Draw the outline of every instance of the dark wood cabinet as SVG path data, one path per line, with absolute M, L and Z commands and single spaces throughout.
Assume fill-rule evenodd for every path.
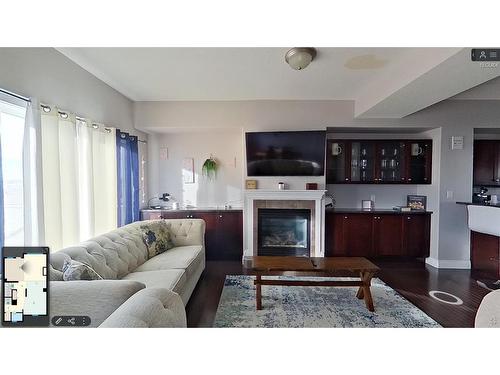
M 203 219 L 206 225 L 205 238 L 206 260 L 241 260 L 243 253 L 243 231 L 242 212 L 238 210 L 232 211 L 203 211 L 199 210 L 179 211 L 164 210 L 160 211 L 154 211 L 144 210 L 142 213 L 142 220 L 161 219 L 173 219 L 194 218 Z
M 373 232 L 372 229 L 372 219 L 370 216 L 361 214 L 345 214 L 343 217 L 341 239 L 342 237 L 342 242 L 341 247 L 345 255 L 354 256 L 364 256 L 372 253 Z
M 344 140 L 328 139 L 327 144 L 327 169 L 326 176 L 327 184 L 430 184 L 432 172 L 432 140 Z
M 209 257 L 207 254 L 207 259 L 220 260 L 241 260 L 243 255 L 243 221 L 241 212 L 219 212 L 216 216 L 216 238 L 217 250 Z
M 476 186 L 500 186 L 500 140 L 474 140 L 473 165 L 473 184 Z
M 396 213 L 386 212 L 344 213 L 332 211 L 327 211 L 326 217 L 325 240 L 325 256 L 356 256 L 375 257 L 398 256 L 423 257 L 429 256 L 430 240 L 430 223 L 431 213 Z
M 430 239 L 431 215 L 403 215 L 402 220 L 403 254 L 412 257 L 428 257 L 430 254 Z
M 471 263 L 472 273 L 475 278 L 486 278 L 496 280 L 500 279 L 500 237 L 471 231 Z
M 400 215 L 382 214 L 384 215 L 377 215 L 373 216 L 373 232 L 375 256 L 392 256 L 403 255 L 402 242 L 403 235 L 401 219 Z

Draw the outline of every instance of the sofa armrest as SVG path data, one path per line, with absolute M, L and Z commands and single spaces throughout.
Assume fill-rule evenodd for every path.
M 491 292 L 484 297 L 480 305 L 476 315 L 475 322 L 475 328 L 491 328 L 496 327 L 500 328 L 500 289 L 495 291 Z
M 172 236 L 172 240 L 175 246 L 191 246 L 195 245 L 204 246 L 205 229 L 206 225 L 204 219 L 165 219 L 165 223 L 166 223 Z
M 70 316 L 74 315 L 85 316 L 89 316 L 91 321 L 90 327 L 97 327 L 120 306 L 133 295 L 145 287 L 145 285 L 137 281 L 121 280 L 95 280 L 93 281 L 52 281 L 50 284 L 50 316 Z
M 138 292 L 129 299 L 114 312 L 102 323 L 100 327 L 107 328 L 145 328 L 149 327 L 156 328 L 162 328 L 166 327 L 175 328 L 181 328 L 186 327 L 186 312 L 182 300 L 178 294 L 167 289 L 159 288 L 147 288 Z

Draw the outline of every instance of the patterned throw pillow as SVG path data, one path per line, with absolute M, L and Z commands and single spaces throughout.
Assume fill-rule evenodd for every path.
M 65 259 L 62 270 L 62 276 L 64 281 L 83 280 L 101 280 L 103 279 L 90 265 L 77 261 L 70 259 Z
M 159 221 L 155 222 L 151 222 L 140 227 L 143 232 L 143 240 L 147 248 L 148 252 L 148 258 L 151 258 L 170 249 L 174 247 L 169 230 L 164 222 Z

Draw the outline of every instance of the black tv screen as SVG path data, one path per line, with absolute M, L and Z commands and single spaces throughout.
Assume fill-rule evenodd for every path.
M 324 172 L 325 146 L 326 131 L 291 131 L 289 132 L 264 132 L 246 133 L 247 176 L 322 176 Z

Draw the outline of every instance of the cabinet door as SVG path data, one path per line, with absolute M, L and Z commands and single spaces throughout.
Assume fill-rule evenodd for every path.
M 325 216 L 325 252 L 326 256 L 347 256 L 343 242 L 343 227 L 344 215 L 327 212 Z
M 430 252 L 430 225 L 431 215 L 426 215 L 403 215 L 404 251 L 404 255 L 415 257 L 428 257 Z
M 413 141 L 409 141 L 406 146 L 407 151 L 408 164 L 406 180 L 408 183 L 417 184 L 431 184 L 432 168 L 432 141 L 428 140 L 419 141 L 418 139 Z
M 343 230 L 342 234 L 343 250 L 347 256 L 372 256 L 373 240 L 373 216 L 370 214 L 347 214 L 342 216 L 342 224 Z
M 376 181 L 376 144 L 372 141 L 352 141 L 351 144 L 350 167 L 350 176 L 351 182 L 358 183 L 372 183 Z
M 194 218 L 201 219 L 205 221 L 205 244 L 206 260 L 213 260 L 217 259 L 217 255 L 219 251 L 217 243 L 217 216 L 216 212 L 195 212 L 188 215 Z
M 327 167 L 326 178 L 328 184 L 345 183 L 350 181 L 349 171 L 347 169 L 349 152 L 348 148 L 348 142 L 340 140 L 328 140 L 327 145 Z
M 499 237 L 471 231 L 471 258 L 472 268 L 476 277 L 482 277 L 496 279 L 500 278 L 499 271 Z
M 474 185 L 480 185 L 493 186 L 500 185 L 500 178 L 498 170 L 499 166 L 498 159 L 500 141 L 490 140 L 474 140 L 473 165 L 473 177 Z
M 216 215 L 216 243 L 217 249 L 214 255 L 216 260 L 241 260 L 243 255 L 243 231 L 242 212 L 218 212 Z
M 402 255 L 402 224 L 401 215 L 390 214 L 386 215 L 376 215 L 373 217 L 374 237 L 374 255 L 379 256 L 398 256 Z
M 380 183 L 406 183 L 406 164 L 407 160 L 405 151 L 406 147 L 405 142 L 401 141 L 381 141 L 377 143 L 376 168 L 376 181 Z

